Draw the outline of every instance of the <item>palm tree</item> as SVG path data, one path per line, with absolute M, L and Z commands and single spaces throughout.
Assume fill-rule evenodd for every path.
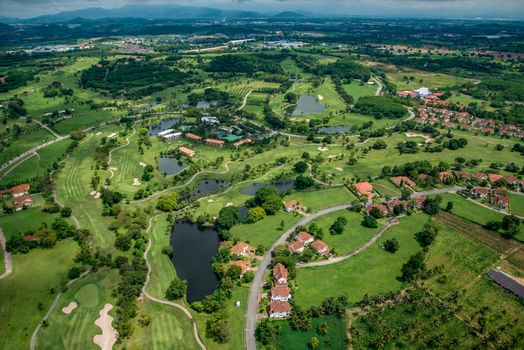
M 324 321 L 318 328 L 318 333 L 321 335 L 327 335 L 329 330 L 328 326 Z
M 319 346 L 319 342 L 318 338 L 314 336 L 315 337 L 312 337 L 309 343 L 310 344 L 308 344 L 311 349 L 315 349 Z

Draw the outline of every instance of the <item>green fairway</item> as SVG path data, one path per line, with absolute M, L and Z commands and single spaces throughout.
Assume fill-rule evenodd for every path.
M 388 79 L 397 86 L 397 91 L 408 90 L 414 90 L 424 86 L 433 89 L 437 89 L 450 86 L 459 85 L 472 80 L 445 74 L 414 70 L 400 71 L 402 72 L 388 74 Z M 413 78 L 415 79 L 407 80 L 403 77 Z
M 335 250 L 340 255 L 345 255 L 355 250 L 371 239 L 373 235 L 377 233 L 383 225 L 380 221 L 378 228 L 374 229 L 367 228 L 360 225 L 363 218 L 363 214 L 347 211 L 349 210 L 342 210 L 320 217 L 312 222 L 316 224 L 323 229 L 324 233 L 322 240 L 328 244 L 331 250 Z M 342 234 L 336 235 L 330 235 L 329 228 L 338 217 L 343 217 L 347 219 L 347 223 Z
M 294 297 L 296 302 L 305 307 L 316 305 L 328 297 L 335 297 L 347 292 L 351 301 L 359 301 L 365 294 L 373 295 L 399 290 L 404 284 L 397 279 L 400 274 L 400 268 L 408 259 L 412 255 L 421 249 L 419 245 L 414 238 L 414 234 L 427 222 L 428 218 L 425 214 L 417 214 L 402 218 L 400 224 L 392 227 L 373 245 L 363 252 L 356 256 L 343 262 L 321 267 L 302 268 L 298 269 L 296 279 L 297 287 Z M 385 239 L 396 238 L 400 244 L 399 250 L 393 254 L 381 250 L 380 247 Z
M 346 332 L 346 321 L 340 319 L 335 316 L 324 316 L 312 319 L 312 326 L 310 331 L 300 331 L 292 329 L 288 322 L 278 322 L 282 327 L 280 335 L 278 336 L 277 349 L 288 350 L 290 349 L 305 350 L 311 349 L 308 344 L 312 337 L 317 337 L 319 341 L 318 349 L 340 350 L 347 349 L 348 343 Z M 325 336 L 318 333 L 318 328 L 323 323 L 327 324 L 328 332 Z
M 0 215 L 0 225 L 7 239 L 19 233 L 24 233 L 28 231 L 34 231 L 39 228 L 41 224 L 51 225 L 52 223 L 58 215 L 56 214 L 51 214 L 43 212 L 40 208 L 30 208 L 30 209 L 18 211 L 11 214 Z
M 352 192 L 351 192 L 344 187 L 338 187 L 334 188 L 322 189 L 321 190 L 306 192 L 294 192 L 284 198 L 285 202 L 295 199 L 299 200 L 300 202 L 308 207 L 309 211 L 315 212 L 326 208 L 342 204 L 347 204 L 357 199 Z
M 105 268 L 90 274 L 73 284 L 61 298 L 56 308 L 49 319 L 49 326 L 41 330 L 37 339 L 37 348 L 72 349 L 96 349 L 97 347 L 93 340 L 94 335 L 102 333 L 100 328 L 93 323 L 99 318 L 99 312 L 107 302 L 115 306 L 115 300 L 111 295 L 120 278 L 117 270 L 110 270 Z M 76 302 L 78 306 L 68 316 L 62 312 L 62 308 L 67 306 L 72 302 Z M 114 309 L 109 312 L 112 317 L 116 317 Z
M 524 216 L 524 196 L 522 195 L 518 195 L 509 193 L 510 203 L 510 205 L 511 213 L 516 215 L 523 216 Z
M 377 89 L 377 85 L 372 85 L 360 84 L 362 83 L 356 81 L 352 81 L 351 84 L 344 84 L 343 86 L 345 91 L 354 98 L 355 102 L 359 98 L 365 96 L 370 96 L 374 95 Z
M 0 344 L 0 348 L 5 349 L 13 348 L 20 349 L 29 347 L 29 340 L 34 330 L 49 308 L 56 294 L 67 280 L 67 272 L 73 265 L 73 259 L 78 249 L 77 245 L 73 240 L 69 239 L 57 243 L 53 249 L 36 249 L 27 254 L 22 255 L 18 254 L 13 255 L 13 274 L 6 279 L 0 281 L 0 295 L 3 301 L 10 301 L 0 303 Z
M 385 179 L 380 179 L 376 181 L 373 181 L 373 185 L 376 191 L 380 193 L 383 196 L 393 197 L 402 195 L 400 189 L 393 184 L 387 178 Z
M 0 152 L 0 164 L 5 162 L 19 155 L 24 152 L 29 150 L 41 144 L 53 139 L 53 137 L 48 131 L 41 129 L 32 132 L 16 138 L 10 140 L 9 148 Z

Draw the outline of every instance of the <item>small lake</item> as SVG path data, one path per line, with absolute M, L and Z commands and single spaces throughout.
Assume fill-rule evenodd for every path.
M 207 179 L 203 179 L 198 182 L 198 186 L 196 190 L 182 197 L 185 199 L 196 199 L 201 198 L 209 194 L 217 193 L 219 189 L 225 189 L 231 185 L 230 181 L 224 180 Z
M 325 106 L 319 103 L 316 96 L 311 95 L 305 95 L 300 97 L 294 110 L 292 113 L 293 116 L 297 116 L 317 114 L 323 113 L 325 110 Z
M 158 164 L 159 170 L 162 174 L 166 174 L 168 176 L 174 175 L 178 173 L 187 167 L 187 164 L 186 164 L 179 160 L 175 158 L 165 157 L 160 157 L 156 160 L 158 160 Z
M 218 286 L 219 282 L 212 268 L 212 260 L 218 251 L 219 243 L 218 231 L 211 229 L 200 230 L 196 225 L 186 221 L 176 221 L 173 226 L 171 238 L 171 245 L 174 251 L 172 260 L 179 278 L 188 281 L 187 298 L 189 303 L 201 300 L 206 296 L 212 293 Z
M 351 130 L 351 126 L 326 126 L 324 127 L 320 127 L 318 130 L 319 133 L 332 134 L 343 133 L 348 132 Z
M 159 133 L 166 130 L 171 128 L 175 125 L 180 123 L 182 119 L 180 118 L 168 118 L 160 120 L 160 123 L 151 125 L 147 128 L 149 129 L 148 136 L 155 136 Z
M 294 181 L 290 180 L 280 180 L 269 183 L 254 183 L 248 186 L 241 189 L 240 190 L 241 193 L 249 195 L 254 195 L 259 189 L 264 188 L 270 186 L 275 187 L 279 193 L 283 193 L 288 191 L 294 188 Z
M 218 101 L 206 101 L 202 100 L 197 103 L 196 108 L 201 109 L 207 109 L 212 106 L 216 106 L 218 103 Z

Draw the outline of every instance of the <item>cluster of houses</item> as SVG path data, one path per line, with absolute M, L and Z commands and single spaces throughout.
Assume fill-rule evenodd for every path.
M 289 251 L 293 254 L 299 254 L 303 253 L 305 248 L 309 246 L 315 251 L 318 255 L 323 256 L 330 252 L 329 247 L 326 243 L 320 240 L 315 240 L 313 236 L 305 231 L 301 231 L 295 236 L 296 240 L 293 242 L 288 244 Z
M 421 106 L 418 108 L 419 116 L 415 120 L 420 123 L 431 125 L 441 125 L 447 128 L 466 130 L 475 130 L 487 135 L 496 134 L 504 136 L 514 136 L 520 138 L 524 138 L 524 130 L 520 127 L 516 125 L 504 123 L 490 119 L 483 119 L 474 117 L 470 113 L 463 111 L 454 111 L 446 108 L 442 108 L 426 106 Z M 436 100 L 443 103 L 448 101 Z M 435 106 L 436 101 L 431 102 Z
M 0 191 L 0 197 L 5 197 L 12 196 L 12 209 L 19 211 L 27 207 L 31 207 L 33 204 L 33 199 L 29 196 L 30 186 L 29 184 L 21 184 L 5 190 Z
M 398 96 L 402 98 L 415 98 L 426 99 L 424 98 L 436 99 L 444 95 L 441 93 L 433 93 L 426 87 L 422 87 L 416 90 L 410 90 L 402 91 L 398 92 Z
M 231 249 L 232 255 L 238 259 L 230 262 L 231 266 L 239 266 L 241 270 L 240 278 L 247 272 L 253 272 L 257 269 L 251 263 L 251 259 L 260 259 L 260 257 L 256 256 L 256 247 L 255 247 L 243 242 L 237 242 Z
M 269 295 L 270 300 L 268 308 L 268 313 L 270 318 L 285 318 L 290 316 L 291 310 L 291 306 L 289 302 L 292 296 L 291 291 L 288 285 L 288 270 L 280 262 L 273 266 L 273 277 L 274 283 Z

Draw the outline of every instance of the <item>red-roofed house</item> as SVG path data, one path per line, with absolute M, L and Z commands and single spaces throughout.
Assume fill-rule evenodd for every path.
M 16 197 L 13 197 L 13 208 L 17 211 L 21 210 L 25 207 L 31 207 L 33 203 L 33 202 L 32 198 L 28 195 L 27 194 L 23 194 Z
M 225 142 L 221 140 L 213 139 L 206 139 L 204 140 L 207 145 L 210 145 L 216 147 L 223 147 Z
M 373 192 L 373 185 L 368 182 L 359 182 L 355 184 L 354 185 L 354 186 L 356 190 L 359 195 L 364 195 L 368 197 L 368 200 L 371 200 L 374 195 Z
M 288 302 L 274 301 L 269 304 L 269 317 L 272 318 L 285 318 L 290 316 L 291 310 L 291 306 Z
M 473 187 L 471 191 L 472 194 L 479 198 L 484 198 L 488 196 L 490 192 L 490 189 L 486 187 Z
M 395 200 L 391 200 L 388 204 L 389 209 L 392 210 L 396 207 L 400 205 L 404 207 L 404 209 L 408 209 L 409 207 L 409 202 L 405 200 L 397 199 L 393 199 Z
M 505 179 L 508 185 L 513 186 L 517 186 L 519 184 L 519 180 L 516 178 L 512 176 L 506 176 Z
M 304 243 L 300 241 L 296 241 L 296 242 L 289 244 L 289 249 L 292 254 L 299 254 L 303 252 L 304 250 Z
M 396 176 L 398 177 L 394 177 L 390 178 L 390 181 L 398 187 L 401 187 L 402 185 L 411 187 L 416 185 L 416 183 L 408 177 L 404 176 Z
M 291 297 L 290 288 L 286 285 L 277 285 L 272 288 L 270 292 L 271 297 L 271 301 L 287 301 L 292 298 Z
M 301 211 L 307 211 L 307 207 L 306 206 L 301 204 L 298 200 L 292 200 L 284 204 L 286 212 Z
M 179 152 L 187 156 L 192 157 L 196 155 L 196 152 L 188 148 L 182 146 L 178 148 Z
M 418 196 L 413 198 L 413 204 L 417 209 L 421 209 L 423 207 L 426 200 L 426 197 L 424 196 Z
M 439 178 L 440 182 L 444 182 L 448 179 L 453 178 L 453 174 L 449 172 L 439 172 Z
M 314 241 L 314 237 L 310 234 L 304 231 L 302 231 L 298 233 L 296 237 L 297 240 L 300 241 L 306 245 L 308 245 L 312 242 Z
M 383 216 L 385 216 L 388 214 L 388 210 L 386 206 L 382 204 L 378 203 L 374 204 L 372 204 L 367 206 L 366 208 L 366 212 L 369 214 L 370 213 L 372 209 L 376 208 L 380 211 Z
M 504 178 L 505 177 L 499 174 L 493 173 L 488 173 L 488 178 L 490 183 L 493 184 L 498 181 Z
M 472 175 L 475 180 L 479 182 L 483 182 L 483 181 L 488 179 L 488 177 L 485 173 L 479 172 L 475 172 L 477 173 L 473 173 Z
M 240 256 L 250 256 L 254 255 L 256 251 L 256 247 L 251 246 L 243 242 L 238 242 L 236 245 L 231 248 L 231 251 L 233 255 Z
M 274 281 L 275 285 L 287 285 L 288 273 L 288 271 L 283 264 L 279 263 L 273 267 L 273 273 Z
M 253 271 L 251 267 L 250 262 L 246 260 L 237 260 L 230 262 L 231 266 L 239 266 L 241 269 L 241 278 L 246 272 Z
M 30 186 L 29 184 L 20 184 L 22 185 L 18 185 L 11 188 L 10 191 L 15 198 L 18 197 L 29 194 Z
M 320 255 L 324 255 L 328 253 L 329 253 L 329 249 L 328 245 L 324 242 L 319 240 L 315 240 L 311 245 L 312 248 Z
M 416 92 L 412 91 L 400 91 L 402 92 L 398 92 L 398 96 L 404 98 L 413 98 L 418 96 L 418 94 Z
M 186 138 L 191 140 L 194 141 L 201 141 L 202 139 L 203 138 L 199 136 L 191 133 L 186 133 L 185 136 Z
M 492 197 L 491 198 L 491 204 L 501 208 L 506 209 L 509 207 L 509 198 L 506 196 L 496 194 Z

